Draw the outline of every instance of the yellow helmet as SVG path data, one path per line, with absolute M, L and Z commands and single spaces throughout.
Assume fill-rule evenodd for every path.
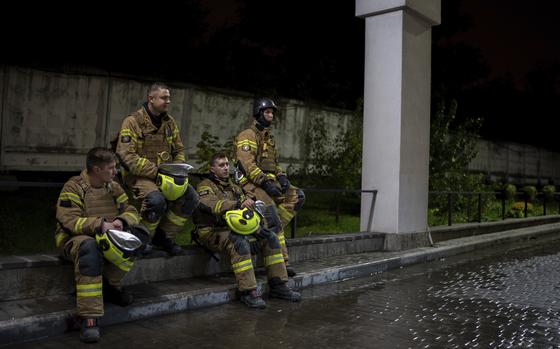
M 261 220 L 261 216 L 252 211 L 247 208 L 243 208 L 245 209 L 232 210 L 225 212 L 225 219 L 230 229 L 234 232 L 243 235 L 249 235 L 257 231 L 260 225 Z
M 117 230 L 109 230 L 101 234 L 96 234 L 96 240 L 105 259 L 124 271 L 129 271 L 134 264 L 132 257 L 133 253 L 142 245 L 142 241 L 134 235 L 128 232 Z
M 180 164 L 174 163 L 170 164 L 166 164 L 159 165 L 158 170 L 158 174 L 156 180 L 156 184 L 166 199 L 170 201 L 174 201 L 183 196 L 187 189 L 188 185 L 188 171 L 194 167 L 187 164 Z

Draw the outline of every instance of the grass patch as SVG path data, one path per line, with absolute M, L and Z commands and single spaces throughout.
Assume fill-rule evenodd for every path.
M 297 217 L 297 224 L 296 237 L 300 237 L 321 234 L 345 233 L 356 232 L 360 232 L 360 216 L 352 215 L 346 213 L 340 214 L 338 224 L 336 221 L 336 213 L 327 210 L 317 209 L 307 209 L 304 207 Z M 291 236 L 291 226 L 286 231 L 287 236 Z

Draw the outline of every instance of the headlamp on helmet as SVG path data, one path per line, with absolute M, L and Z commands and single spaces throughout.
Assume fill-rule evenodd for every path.
M 249 235 L 255 233 L 259 229 L 261 221 L 261 216 L 255 212 L 247 208 L 243 208 L 245 209 L 232 210 L 225 212 L 225 218 L 226 222 L 229 228 L 235 233 L 243 235 Z

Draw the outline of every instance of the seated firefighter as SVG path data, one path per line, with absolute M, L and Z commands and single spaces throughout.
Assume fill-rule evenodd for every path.
M 125 291 L 119 283 L 133 265 L 132 255 L 149 240 L 149 232 L 139 224 L 140 218 L 135 208 L 129 204 L 127 195 L 119 185 L 112 180 L 116 173 L 116 160 L 113 151 L 103 148 L 92 148 L 87 155 L 87 169 L 82 171 L 80 175 L 70 178 L 65 184 L 59 196 L 56 211 L 57 227 L 55 235 L 56 246 L 63 258 L 74 263 L 76 290 L 77 314 L 81 322 L 81 330 L 80 339 L 85 342 L 98 342 L 100 335 L 96 320 L 104 314 L 103 300 L 123 306 L 131 304 L 134 297 Z
M 147 100 L 140 109 L 127 116 L 123 121 L 116 144 L 116 152 L 123 169 L 123 180 L 127 188 L 131 190 L 134 199 L 141 203 L 140 211 L 142 222 L 150 232 L 153 244 L 162 248 L 172 255 L 181 254 L 182 248 L 175 243 L 177 234 L 183 230 L 187 220 L 198 204 L 198 197 L 193 187 L 189 186 L 184 177 L 178 177 L 168 173 L 162 173 L 160 165 L 175 163 L 185 165 L 184 148 L 176 121 L 167 111 L 171 102 L 170 89 L 164 83 L 153 83 L 147 91 Z
M 229 176 L 229 161 L 225 154 L 219 153 L 212 156 L 209 176 L 200 182 L 197 189 L 200 199 L 200 204 L 194 215 L 194 221 L 197 226 L 195 240 L 209 250 L 225 254 L 229 259 L 236 279 L 241 301 L 252 308 L 263 308 L 267 305 L 257 291 L 257 286 L 251 252 L 250 238 L 256 238 L 254 245 L 262 252 L 267 272 L 270 289 L 269 296 L 298 302 L 302 297 L 299 293 L 290 289 L 286 284 L 288 277 L 278 238 L 276 234 L 266 228 L 261 222 L 261 216 L 255 210 L 255 201 L 251 198 L 244 195 L 240 187 L 232 182 Z
M 284 234 L 284 229 L 303 206 L 305 199 L 304 191 L 290 184 L 286 173 L 279 164 L 277 146 L 272 131 L 273 122 L 278 108 L 273 100 L 266 98 L 261 98 L 254 101 L 253 112 L 253 119 L 249 127 L 239 133 L 235 142 L 235 158 L 237 162 L 237 167 L 246 175 L 240 183 L 245 192 L 264 202 L 266 206 L 263 210 L 267 220 L 268 228 L 276 233 L 280 241 L 282 252 L 288 271 L 289 276 L 294 276 L 295 272 L 289 265 L 289 257 Z

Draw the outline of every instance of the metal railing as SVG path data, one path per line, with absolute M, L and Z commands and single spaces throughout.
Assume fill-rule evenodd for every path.
M 501 201 L 501 219 L 506 220 L 507 216 L 506 204 L 512 199 L 508 199 L 504 191 L 482 192 L 437 191 L 430 191 L 429 195 L 435 195 L 446 196 L 447 226 L 453 225 L 453 214 L 459 210 L 454 210 L 454 205 L 456 198 L 463 196 L 467 197 L 466 212 L 468 222 L 473 215 L 473 209 L 476 209 L 476 219 L 471 220 L 480 223 L 483 219 L 483 198 L 489 196 Z M 372 194 L 371 204 L 369 214 L 367 231 L 371 231 L 376 200 L 378 191 L 376 190 L 355 190 L 324 188 L 302 188 L 307 193 L 350 193 L 361 194 L 363 193 Z M 64 183 L 48 182 L 12 181 L 0 181 L 0 188 L 38 187 L 49 188 L 63 187 Z M 549 204 L 553 203 L 557 203 L 557 214 L 560 214 L 560 193 L 550 193 L 538 192 L 535 199 L 541 199 L 544 217 L 549 213 Z M 521 199 L 524 205 L 523 212 L 523 218 L 528 218 L 528 207 L 531 202 L 526 192 L 520 191 L 514 194 L 513 198 Z M 290 239 L 296 236 L 298 221 L 296 214 L 291 223 Z M 338 225 L 341 216 L 340 207 L 341 201 L 336 199 L 335 210 L 335 221 Z M 476 198 L 474 208 L 472 198 Z
M 367 231 L 371 231 L 371 227 L 373 222 L 373 216 L 377 194 L 377 190 L 359 190 L 337 189 L 327 188 L 323 189 L 317 188 L 304 188 L 303 190 L 307 193 L 351 193 L 360 194 L 364 193 L 368 194 L 372 194 L 370 210 L 369 209 L 368 226 Z M 47 182 L 14 181 L 0 181 L 0 188 L 11 188 L 28 187 L 51 188 L 62 187 L 65 183 Z M 291 227 L 290 238 L 294 238 L 296 236 L 297 228 L 297 215 L 291 220 Z M 340 200 L 336 200 L 335 213 L 335 221 L 337 225 L 340 220 L 341 213 Z
M 354 194 L 371 193 L 372 195 L 371 204 L 369 212 L 368 223 L 367 231 L 371 231 L 371 226 L 373 222 L 373 217 L 374 211 L 378 190 L 359 190 L 337 189 L 331 189 L 309 188 L 301 188 L 306 194 L 315 192 L 316 193 L 356 193 Z M 291 227 L 290 238 L 295 238 L 297 230 L 297 215 L 295 215 L 291 222 Z M 337 225 L 339 223 L 340 215 L 340 200 L 337 199 L 335 209 L 335 221 Z
M 446 207 L 447 213 L 447 222 L 448 226 L 453 225 L 453 213 L 457 212 L 454 208 L 454 198 L 460 196 L 467 196 L 467 222 L 472 215 L 472 198 L 476 196 L 477 208 L 476 222 L 481 223 L 483 215 L 483 196 L 490 196 L 501 202 L 501 219 L 504 220 L 509 217 L 507 217 L 506 203 L 519 199 L 523 201 L 523 218 L 528 218 L 528 207 L 531 202 L 528 193 L 521 191 L 514 194 L 509 199 L 504 191 L 486 192 L 466 192 L 444 191 L 430 191 L 429 195 L 445 195 L 447 198 L 447 203 Z M 557 214 L 560 214 L 560 193 L 550 193 L 538 192 L 535 196 L 535 200 L 542 199 L 543 212 L 543 216 L 547 216 L 547 205 L 556 202 L 557 204 Z

